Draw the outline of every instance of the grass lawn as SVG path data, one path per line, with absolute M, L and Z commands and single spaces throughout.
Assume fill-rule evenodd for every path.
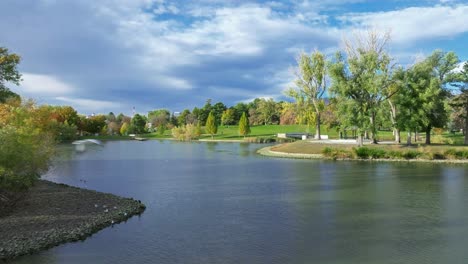
M 298 132 L 314 134 L 316 130 L 312 127 L 309 127 L 305 125 L 260 125 L 251 127 L 251 134 L 247 136 L 248 138 L 263 137 L 265 138 L 270 137 L 274 137 L 279 133 L 287 133 Z M 218 133 L 212 138 L 215 140 L 243 140 L 244 136 L 239 136 L 239 126 L 218 126 Z M 432 142 L 438 144 L 463 145 L 463 135 L 460 133 L 450 134 L 452 133 L 445 133 L 442 135 L 432 135 Z M 169 129 L 164 132 L 164 135 L 159 135 L 159 133 L 151 133 L 138 135 L 138 136 L 150 139 L 165 139 L 172 138 L 171 131 Z M 90 138 L 105 140 L 121 140 L 132 139 L 131 137 L 125 136 L 112 136 L 104 135 L 102 136 L 92 136 L 82 137 L 83 139 Z M 394 139 L 392 131 L 379 131 L 377 136 L 379 141 L 393 141 Z M 338 139 L 340 134 L 334 129 L 327 130 L 324 128 L 321 129 L 322 135 L 327 135 L 331 139 Z M 414 137 L 412 141 L 415 144 L 423 143 L 425 139 L 425 133 L 420 133 L 418 141 L 414 142 Z M 401 142 L 406 144 L 407 136 L 407 132 L 401 132 Z M 211 136 L 207 134 L 203 134 L 200 139 L 211 139 Z M 351 137 L 353 133 L 349 132 L 347 136 Z

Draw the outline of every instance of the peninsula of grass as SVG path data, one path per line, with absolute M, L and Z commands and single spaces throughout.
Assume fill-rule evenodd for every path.
M 459 162 L 468 162 L 468 146 L 438 145 L 426 145 L 422 144 L 409 146 L 400 144 L 369 144 L 362 147 L 358 147 L 354 144 L 336 144 L 317 141 L 295 141 L 297 142 L 282 144 L 265 148 L 259 151 L 260 154 L 279 157 L 306 158 L 320 158 L 338 160 L 396 160 L 400 161 L 405 160 Z
M 32 187 L 26 191 L 18 193 L 9 193 L 10 195 L 14 194 L 7 206 L 0 200 L 0 249 L 0 261 L 7 260 L 23 255 L 35 253 L 41 250 L 47 249 L 62 243 L 82 240 L 104 228 L 126 220 L 134 215 L 140 214 L 145 210 L 145 206 L 139 201 L 110 194 L 93 191 L 40 180 Z M 0 198 L 8 195 L 2 194 Z

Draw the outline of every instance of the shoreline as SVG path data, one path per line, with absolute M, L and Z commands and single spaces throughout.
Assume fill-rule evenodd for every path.
M 334 160 L 326 157 L 321 154 L 292 153 L 276 151 L 271 150 L 272 146 L 268 146 L 257 150 L 257 154 L 269 157 L 283 158 L 300 159 L 306 159 L 329 160 Z M 423 159 L 352 159 L 349 158 L 345 159 L 335 159 L 341 161 L 353 161 L 388 162 L 411 162 L 432 163 L 457 164 L 467 164 L 468 160 L 446 159 L 435 160 Z
M 89 190 L 43 180 L 39 180 L 15 205 L 13 209 L 7 215 L 0 217 L 0 263 L 25 255 L 36 253 L 64 243 L 83 240 L 105 228 L 127 220 L 133 216 L 142 214 L 146 207 L 139 201 L 132 198 L 125 198 L 111 194 Z

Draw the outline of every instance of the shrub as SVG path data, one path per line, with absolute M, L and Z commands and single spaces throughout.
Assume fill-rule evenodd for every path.
M 334 160 L 338 159 L 342 159 L 353 158 L 353 153 L 350 151 L 343 149 L 327 147 L 326 147 L 322 150 L 322 154 L 326 157 L 330 158 Z
M 12 126 L 8 126 L 0 129 L 0 162 L 0 188 L 12 190 L 19 190 L 28 188 L 38 179 L 41 173 L 45 172 L 48 168 L 51 157 L 53 153 L 53 139 L 52 135 L 44 133 L 37 129 L 25 128 L 26 127 L 17 128 Z
M 406 159 L 415 159 L 422 155 L 422 153 L 418 151 L 412 150 L 408 150 L 410 151 L 403 152 L 403 153 L 402 157 Z
M 353 150 L 358 158 L 365 159 L 370 158 L 374 159 L 385 158 L 387 157 L 386 152 L 384 149 L 376 148 L 358 147 L 360 148 L 353 148 Z
M 468 150 L 463 150 L 450 149 L 446 150 L 444 154 L 449 158 L 454 159 L 468 159 Z

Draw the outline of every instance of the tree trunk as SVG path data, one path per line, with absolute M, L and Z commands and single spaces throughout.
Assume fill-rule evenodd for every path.
M 396 143 L 401 143 L 401 141 L 400 130 L 398 128 L 394 128 L 394 132 L 395 140 Z
M 367 129 L 364 133 L 364 138 L 367 139 L 369 138 Z
M 315 113 L 317 114 L 316 119 L 316 128 L 315 139 L 320 140 L 321 140 L 320 124 L 320 113 Z
M 410 146 L 411 144 L 411 138 L 412 134 L 411 136 L 411 130 L 408 130 L 407 139 L 407 145 Z
M 426 144 L 430 145 L 431 143 L 431 128 L 433 128 L 429 125 L 426 130 L 426 137 L 425 144 Z
M 400 143 L 401 143 L 400 131 L 401 130 L 397 128 L 396 117 L 396 107 L 389 99 L 388 101 L 391 109 L 390 114 L 391 120 L 393 128 L 393 134 L 395 138 L 395 142 Z
M 364 135 L 361 133 L 360 132 L 357 139 L 357 143 L 359 147 L 362 147 L 363 145 L 363 139 Z
M 375 113 L 372 113 L 370 118 L 371 128 L 371 143 L 373 144 L 377 144 L 377 131 L 375 121 Z

